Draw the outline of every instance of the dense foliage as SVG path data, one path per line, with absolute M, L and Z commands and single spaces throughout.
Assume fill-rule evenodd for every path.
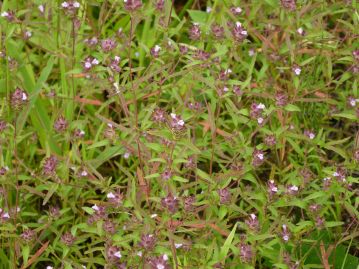
M 215 0 L 211 1 L 129 0 L 3 0 L 1 4 L 0 31 L 0 106 L 0 268 L 150 268 L 154 269 L 215 268 L 325 268 L 352 269 L 358 266 L 359 106 L 358 76 L 359 70 L 359 16 L 356 1 L 292 0 Z

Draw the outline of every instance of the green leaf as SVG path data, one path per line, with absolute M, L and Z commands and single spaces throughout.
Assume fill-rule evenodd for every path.
M 299 112 L 301 111 L 299 107 L 295 105 L 291 104 L 287 104 L 284 108 L 285 108 L 285 110 L 292 112 Z
M 234 225 L 234 226 L 231 232 L 227 238 L 225 242 L 220 251 L 219 258 L 220 261 L 223 261 L 227 256 L 231 245 L 234 238 L 235 233 L 237 228 L 238 222 Z
M 208 14 L 206 12 L 197 10 L 190 10 L 186 11 L 188 12 L 191 18 L 194 23 L 200 23 L 205 24 L 207 22 Z

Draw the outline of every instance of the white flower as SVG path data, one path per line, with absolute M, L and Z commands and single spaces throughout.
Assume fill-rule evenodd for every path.
M 42 13 L 44 13 L 45 10 L 44 5 L 43 6 L 42 4 L 38 6 L 39 11 Z
M 239 7 L 237 7 L 234 9 L 236 13 L 241 13 L 242 11 L 243 10 Z
M 309 137 L 312 141 L 315 137 L 315 134 L 314 133 L 310 133 L 309 136 Z
M 256 215 L 252 213 L 251 215 L 250 213 L 250 217 L 254 220 L 256 219 Z
M 142 257 L 143 254 L 142 251 L 138 251 L 137 254 L 137 256 Z
M 82 136 L 86 135 L 85 134 L 85 131 L 82 130 L 81 129 L 79 134 Z
M 157 267 L 156 265 L 157 269 L 164 269 L 165 268 L 164 265 L 160 264 L 157 264 Z
M 10 217 L 9 213 L 7 212 L 3 214 L 2 217 L 6 219 L 9 219 Z
M 155 218 L 159 215 L 156 214 L 153 214 L 152 213 L 151 218 Z
M 224 92 L 228 92 L 229 90 L 229 88 L 225 86 L 223 89 Z
M 53 269 L 53 267 L 51 266 L 47 266 L 46 269 Z
M 114 57 L 115 61 L 119 62 L 121 59 L 121 57 L 120 56 L 116 56 Z
M 125 152 L 124 154 L 124 158 L 127 159 L 130 157 L 130 153 L 129 152 Z
M 194 22 L 193 25 L 195 26 L 199 26 L 199 23 Z
M 25 37 L 28 38 L 29 38 L 33 35 L 32 34 L 30 31 L 26 31 L 25 33 Z
M 298 187 L 295 185 L 294 185 L 290 187 L 290 190 L 293 191 L 298 191 Z
M 107 198 L 112 199 L 116 197 L 112 192 L 111 192 L 107 194 Z
M 96 210 L 94 211 L 99 211 L 100 208 L 95 204 L 96 205 L 92 206 L 92 209 Z
M 248 52 L 248 54 L 250 57 L 254 56 L 255 52 L 255 50 L 254 49 L 250 49 Z
M 1 13 L 1 17 L 8 17 L 9 15 L 9 13 L 5 11 Z
M 87 176 L 88 174 L 86 170 L 84 170 L 81 172 L 81 176 Z
M 288 235 L 284 235 L 283 238 L 284 241 L 288 241 L 289 240 L 289 236 Z
M 112 128 L 114 126 L 110 123 L 109 123 L 106 125 L 110 128 Z
M 176 117 L 177 117 L 175 113 L 172 113 L 170 114 L 172 119 L 176 119 Z
M 92 66 L 93 65 L 89 62 L 85 62 L 84 66 L 85 66 L 86 69 L 90 69 Z
M 294 69 L 294 73 L 298 76 L 299 76 L 301 72 L 301 68 L 297 67 L 295 68 Z
M 262 124 L 264 120 L 262 117 L 259 117 L 257 120 L 258 124 Z
M 138 59 L 139 55 L 139 52 L 135 52 L 135 55 Z
M 122 252 L 118 251 L 114 253 L 114 256 L 120 258 L 122 257 L 121 253 Z
M 226 69 L 224 73 L 224 74 L 228 75 L 226 74 L 231 74 L 232 72 L 232 70 L 230 69 Z
M 302 27 L 301 27 L 297 29 L 297 33 L 301 35 L 305 32 L 304 31 Z
M 163 256 L 163 260 L 167 261 L 168 259 L 168 257 L 165 253 Z
M 28 94 L 24 93 L 22 95 L 22 100 L 25 101 L 27 100 L 27 95 Z
M 178 243 L 174 245 L 176 246 L 175 247 L 176 249 L 182 247 L 183 244 L 179 243 Z
M 350 102 L 349 102 L 352 107 L 355 107 L 356 105 L 356 100 L 355 99 L 351 99 Z
M 155 45 L 154 50 L 155 52 L 159 52 L 161 49 L 162 48 L 158 45 Z
M 240 32 L 242 33 L 240 34 L 244 35 L 248 35 L 248 32 L 245 30 L 244 30 Z
M 91 63 L 95 65 L 98 65 L 99 63 L 99 61 L 95 58 L 94 58 Z
M 60 5 L 64 8 L 68 8 L 69 6 L 68 2 L 64 2 Z
M 339 175 L 339 173 L 338 172 L 334 172 L 333 175 L 334 177 L 338 177 Z
M 265 159 L 264 158 L 264 155 L 261 153 L 256 156 L 261 160 Z
M 79 8 L 80 7 L 80 3 L 76 1 L 73 3 L 73 5 L 75 8 Z
M 236 22 L 236 27 L 238 27 L 238 28 L 242 26 L 240 22 Z
M 206 12 L 209 13 L 213 10 L 212 9 L 209 5 L 206 9 Z
M 266 108 L 264 104 L 262 103 L 261 103 L 257 105 L 257 109 L 261 109 L 262 110 Z
M 127 3 L 127 0 L 124 0 L 124 3 Z

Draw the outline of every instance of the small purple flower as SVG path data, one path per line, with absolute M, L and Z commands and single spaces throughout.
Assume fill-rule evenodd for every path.
M 261 103 L 257 104 L 258 103 L 252 103 L 250 109 L 250 115 L 252 119 L 257 119 L 261 117 L 265 108 L 265 105 Z
M 7 127 L 7 122 L 3 120 L 0 120 L 0 133 L 4 131 Z
M 112 140 L 114 140 L 116 136 L 116 132 L 114 126 L 110 123 L 108 123 L 104 131 L 104 135 L 107 139 Z
M 26 40 L 30 39 L 32 36 L 32 32 L 28 30 L 23 33 L 23 38 Z
M 287 188 L 286 193 L 290 195 L 295 195 L 297 194 L 299 190 L 298 186 L 290 184 L 290 185 L 287 186 Z
M 108 38 L 101 41 L 101 47 L 104 52 L 107 53 L 111 51 L 116 48 L 117 44 L 116 40 L 112 38 Z M 129 1 L 131 0 L 127 0 Z
M 167 181 L 172 177 L 172 173 L 171 169 L 167 168 L 168 169 L 164 169 L 166 170 L 161 174 L 161 178 L 166 181 Z
M 315 223 L 316 227 L 320 229 L 324 227 L 325 221 L 325 219 L 321 217 L 317 216 L 315 220 Z
M 175 198 L 172 194 L 168 194 L 165 198 L 162 198 L 161 203 L 161 205 L 165 208 L 171 213 L 173 214 L 177 212 L 178 208 L 179 201 L 178 200 L 176 196 Z
M 259 222 L 257 216 L 254 214 L 250 214 L 249 218 L 245 220 L 245 224 L 247 225 L 250 230 L 257 231 L 259 230 Z
M 155 108 L 152 114 L 152 120 L 155 122 L 160 123 L 164 123 L 166 120 L 166 112 L 161 108 Z
M 242 13 L 242 9 L 239 7 L 232 6 L 230 9 L 230 11 L 231 11 L 233 15 L 238 15 Z
M 291 11 L 294 11 L 296 8 L 296 0 L 281 0 L 281 5 L 282 3 L 283 8 L 287 9 Z
M 155 45 L 153 48 L 152 47 L 150 51 L 151 55 L 155 58 L 158 58 L 159 56 L 160 50 L 161 52 L 161 47 L 159 45 Z
M 187 127 L 185 127 L 185 123 L 181 116 L 174 114 L 176 113 L 171 113 L 170 116 L 171 116 L 170 127 L 175 129 L 178 130 L 183 130 Z
M 243 263 L 250 263 L 253 257 L 253 253 L 252 248 L 251 246 L 247 244 L 241 243 L 240 248 L 240 258 Z
M 333 174 L 333 177 L 339 182 L 346 182 L 346 173 L 345 169 L 339 167 Z
M 231 74 L 232 74 L 232 70 L 228 68 L 227 69 L 221 70 L 219 74 L 219 80 L 225 81 L 229 79 Z
M 139 246 L 143 248 L 147 251 L 148 251 L 152 250 L 155 246 L 156 242 L 156 237 L 152 234 L 143 234 L 141 237 L 141 242 L 140 240 Z
M 54 123 L 54 126 L 53 126 L 56 131 L 60 133 L 64 132 L 67 128 L 68 127 L 68 123 L 66 119 L 61 115 L 61 117 L 60 115 Z
M 55 174 L 56 172 L 57 164 L 58 166 L 58 161 L 56 157 L 52 155 L 51 156 L 45 159 L 43 166 L 43 174 L 47 176 L 51 176 Z
M 151 266 L 151 269 L 169 269 L 171 268 L 169 264 L 168 263 L 168 258 L 166 254 L 163 255 L 158 257 L 155 257 L 149 258 L 148 264 Z
M 106 257 L 108 261 L 112 263 L 117 262 L 120 258 L 121 260 L 122 255 L 119 248 L 120 247 L 109 245 L 107 246 L 106 247 Z
M 57 218 L 61 215 L 59 207 L 55 206 L 50 206 L 49 209 L 49 216 L 53 218 Z
M 241 23 L 237 21 L 233 29 L 232 30 L 232 35 L 235 41 L 240 42 L 244 40 L 248 36 L 248 32 L 243 28 Z
M 96 47 L 96 45 L 97 45 L 99 41 L 97 37 L 95 36 L 84 40 L 84 43 L 88 46 L 92 48 Z
M 231 198 L 231 194 L 228 188 L 222 188 L 224 189 L 219 189 L 218 192 L 220 199 L 220 203 L 223 204 L 228 204 L 230 202 Z
M 187 105 L 188 108 L 195 111 L 200 111 L 200 110 L 202 106 L 200 102 L 196 102 L 192 103 L 194 102 L 189 102 Z
M 4 211 L 1 207 L 0 209 L 0 220 L 4 222 L 8 220 L 9 218 L 10 220 L 10 215 L 9 213 Z
M 117 73 L 118 73 L 122 70 L 121 69 L 119 65 L 121 58 L 119 56 L 115 56 L 113 60 L 111 60 L 110 65 L 109 65 L 112 70 Z
M 216 39 L 222 39 L 224 36 L 224 27 L 221 26 L 215 23 L 211 25 L 211 31 L 213 35 Z
M 13 109 L 16 110 L 20 110 L 28 101 L 28 94 L 24 91 L 21 89 L 17 87 L 13 93 L 12 92 L 11 99 L 11 104 Z
M 270 147 L 272 147 L 276 145 L 276 139 L 275 135 L 267 135 L 264 139 L 265 144 Z
M 106 196 L 109 202 L 114 205 L 117 206 L 121 205 L 123 202 L 123 195 L 120 191 L 119 188 L 117 191 L 113 192 L 109 192 Z
M 277 92 L 279 93 L 276 93 L 275 97 L 276 103 L 277 106 L 281 107 L 285 106 L 288 102 L 288 97 L 285 93 L 281 92 Z
M 322 207 L 318 204 L 312 204 L 309 206 L 309 210 L 313 213 L 317 213 L 320 209 Z
M 179 46 L 179 50 L 182 55 L 184 55 L 188 53 L 188 47 L 182 44 Z
M 281 238 L 282 236 L 283 241 L 288 242 L 290 238 L 290 233 L 287 226 L 284 223 L 282 226 Z
M 76 1 L 73 1 L 69 0 L 71 1 L 66 1 L 62 2 L 61 7 L 62 5 L 62 7 L 68 15 L 75 15 L 77 11 L 80 7 L 80 3 Z
M 195 59 L 205 61 L 209 59 L 211 55 L 203 50 L 199 49 L 198 48 L 195 52 L 195 54 L 193 56 Z
M 302 27 L 301 27 L 297 29 L 297 33 L 302 36 L 305 36 L 306 33 Z
M 115 234 L 116 232 L 116 224 L 112 221 L 109 219 L 108 219 L 103 222 L 103 227 L 104 231 L 110 234 Z
M 269 180 L 267 184 L 268 184 L 268 191 L 270 196 L 272 196 L 278 193 L 278 188 L 274 181 L 275 180 Z
M 131 12 L 135 11 L 141 8 L 142 6 L 142 1 L 140 0 L 124 0 L 124 3 L 125 9 Z
M 7 166 L 3 167 L 1 167 L 0 170 L 0 176 L 2 176 L 7 175 L 5 174 L 9 171 L 9 167 Z M 0 193 L 1 195 L 1 191 Z
M 15 12 L 13 11 L 7 10 L 9 11 L 5 11 L 1 13 L 1 17 L 5 18 L 10 22 L 11 22 L 15 21 L 16 17 L 15 16 Z
M 83 66 L 84 71 L 87 72 L 93 68 L 95 66 L 99 64 L 99 61 L 95 58 L 90 56 L 88 57 L 84 60 L 82 64 Z
M 299 76 L 300 75 L 302 70 L 299 65 L 293 65 L 292 70 L 296 76 Z
M 189 31 L 189 35 L 190 39 L 195 40 L 199 40 L 201 36 L 201 31 L 198 23 L 193 23 L 193 24 Z
M 330 185 L 331 187 L 332 179 L 330 177 L 326 177 L 324 178 L 323 179 L 323 189 L 325 190 L 329 189 Z
M 240 87 L 238 86 L 234 86 L 233 89 L 234 95 L 235 93 L 238 97 L 239 96 L 243 95 L 243 93 Z
M 85 135 L 85 131 L 84 131 L 80 129 L 75 129 L 74 133 L 73 134 L 74 138 L 78 139 L 82 139 Z
M 349 96 L 347 100 L 348 105 L 351 107 L 356 107 L 357 103 L 358 100 L 359 102 L 359 99 L 357 99 L 351 96 Z
M 264 152 L 261 150 L 259 150 L 255 149 L 252 155 L 252 165 L 256 167 L 257 167 L 263 164 L 265 160 Z
M 352 54 L 353 56 L 356 61 L 359 61 L 359 49 L 355 50 L 352 52 Z
M 76 239 L 70 232 L 68 232 L 64 233 L 61 237 L 61 241 L 66 245 L 69 246 L 73 245 L 73 243 L 74 243 Z
M 187 161 L 184 165 L 185 168 L 190 169 L 194 169 L 196 168 L 196 164 L 195 157 L 193 156 L 189 156 L 191 157 L 188 157 Z
M 36 236 L 36 232 L 35 231 L 30 229 L 26 229 L 21 235 L 21 237 L 24 241 L 28 242 L 32 241 L 35 237 Z
M 158 11 L 162 12 L 164 10 L 165 0 L 157 0 L 154 5 L 155 5 L 155 7 L 157 10 Z
M 314 132 L 310 130 L 305 130 L 304 133 L 305 137 L 306 136 L 311 140 L 313 140 L 315 137 L 316 136 Z
M 189 196 L 185 197 L 183 203 L 184 203 L 184 207 L 185 211 L 193 211 L 195 206 L 192 204 L 196 202 L 196 199 L 194 195 Z

